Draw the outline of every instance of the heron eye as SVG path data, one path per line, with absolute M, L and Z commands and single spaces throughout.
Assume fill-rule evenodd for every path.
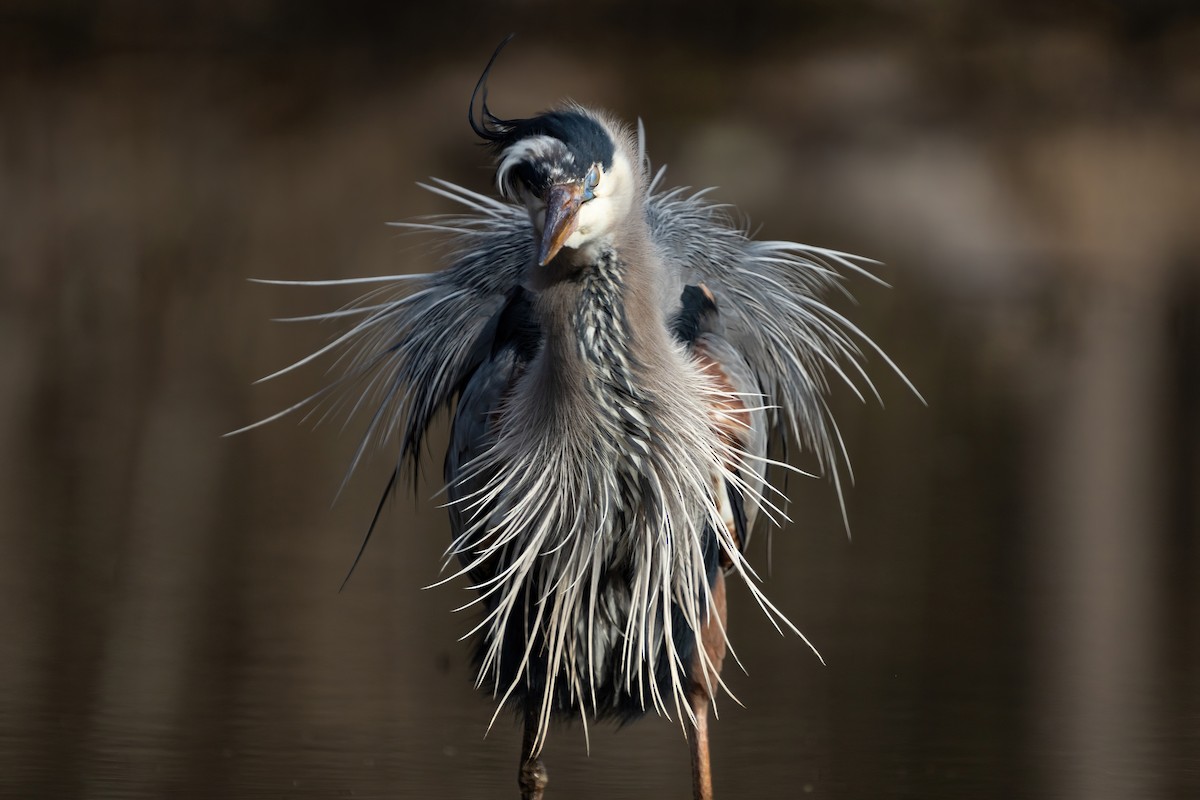
M 597 167 L 593 166 L 586 175 L 584 182 L 583 200 L 585 201 L 593 199 L 595 195 L 594 192 L 599 180 L 599 172 Z

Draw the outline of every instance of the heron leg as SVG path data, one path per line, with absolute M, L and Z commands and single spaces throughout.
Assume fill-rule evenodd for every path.
M 712 800 L 713 794 L 707 725 L 708 705 L 708 697 L 699 692 L 692 691 L 691 700 L 692 709 L 695 717 L 695 728 L 690 737 L 691 760 L 693 783 L 693 800 Z
M 518 777 L 522 800 L 542 800 L 544 791 L 548 781 L 548 774 L 540 755 L 535 752 L 538 724 L 536 708 L 533 699 L 527 699 L 525 712 L 521 759 Z
M 695 723 L 690 740 L 694 800 L 713 800 L 713 793 L 708 732 L 708 710 L 726 652 L 725 625 L 727 616 L 724 573 L 718 571 L 712 589 L 712 609 L 708 620 L 702 627 L 699 638 L 697 652 L 693 666 L 690 700 Z

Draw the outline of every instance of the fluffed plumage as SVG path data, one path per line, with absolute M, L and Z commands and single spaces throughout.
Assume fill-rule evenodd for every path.
M 305 285 L 379 284 L 352 306 L 314 318 L 351 320 L 349 328 L 325 347 L 272 376 L 283 374 L 325 355 L 336 356 L 342 373 L 333 383 L 266 421 L 297 411 L 368 410 L 368 421 L 350 471 L 372 444 L 398 439 L 400 457 L 388 491 L 404 461 L 416 465 L 430 424 L 443 409 L 455 414 L 444 471 L 454 540 L 447 554 L 470 579 L 480 608 L 478 682 L 504 703 L 535 710 L 537 751 L 554 714 L 583 719 L 626 718 L 651 710 L 692 719 L 688 698 L 692 681 L 719 682 L 719 667 L 696 642 L 712 618 L 713 588 L 720 570 L 741 577 L 773 623 L 796 630 L 764 596 L 742 551 L 757 513 L 781 521 L 781 497 L 766 481 L 768 439 L 792 440 L 813 454 L 843 494 L 837 466 L 845 463 L 844 449 L 827 401 L 831 375 L 859 395 L 876 392 L 863 366 L 870 351 L 895 368 L 879 348 L 823 299 L 831 292 L 844 292 L 842 271 L 869 276 L 860 257 L 789 242 L 754 240 L 703 192 L 660 191 L 661 171 L 651 180 L 642 142 L 602 115 L 573 106 L 560 113 L 583 115 L 611 133 L 618 153 L 629 152 L 636 189 L 630 230 L 568 277 L 545 284 L 536 277 L 537 239 L 528 210 L 437 179 L 425 188 L 464 207 L 462 213 L 398 225 L 443 237 L 446 267 L 432 274 L 311 282 Z

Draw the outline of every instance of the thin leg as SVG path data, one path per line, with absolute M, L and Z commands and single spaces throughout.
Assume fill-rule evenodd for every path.
M 693 667 L 690 700 L 696 728 L 689 737 L 691 756 L 694 800 L 713 800 L 713 793 L 708 732 L 708 708 L 726 652 L 724 629 L 727 616 L 724 574 L 718 571 L 712 588 L 713 614 L 700 632 L 698 646 L 707 656 L 707 663 L 698 651 Z
M 689 738 L 690 742 L 694 800 L 712 800 L 713 795 L 707 724 L 708 708 L 708 698 L 706 693 L 693 691 L 691 698 L 692 709 L 696 720 L 695 729 Z
M 542 800 L 544 791 L 548 781 L 548 774 L 540 755 L 535 755 L 534 750 L 538 725 L 536 708 L 533 701 L 527 699 L 524 724 L 521 759 L 518 777 L 522 800 Z

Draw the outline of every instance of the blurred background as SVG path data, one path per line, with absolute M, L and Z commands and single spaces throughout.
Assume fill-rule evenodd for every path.
M 448 527 L 431 496 L 439 488 L 441 431 L 417 490 L 390 503 L 359 570 L 338 594 L 395 454 L 384 446 L 333 503 L 359 428 L 284 421 L 229 440 L 221 434 L 268 415 L 324 384 L 322 366 L 256 387 L 251 383 L 330 339 L 333 326 L 268 323 L 268 318 L 335 309 L 353 293 L 247 284 L 247 277 L 318 279 L 436 269 L 420 241 L 398 236 L 384 222 L 451 209 L 413 184 L 434 174 L 488 192 L 492 174 L 465 121 L 469 94 L 496 42 L 517 30 L 491 81 L 492 108 L 505 117 L 530 114 L 566 96 L 645 122 L 653 161 L 668 164 L 667 185 L 719 186 L 713 197 L 736 205 L 761 233 L 869 255 L 893 289 L 851 280 L 858 303 L 836 302 L 900 363 L 928 400 L 926 408 L 877 360 L 871 365 L 887 407 L 834 397 L 855 471 L 848 539 L 828 480 L 790 481 L 793 525 L 755 543 L 768 594 L 824 653 L 824 667 L 796 637 L 779 637 L 742 591 L 731 595 L 731 638 L 747 673 L 729 663 L 725 675 L 743 705 L 724 700 L 712 735 L 717 795 L 724 798 L 1194 798 L 1200 791 L 1200 15 L 1181 2 L 696 2 L 645 7 L 634 2 L 344 5 L 274 0 L 163 3 L 1 0 L 0 5 L 0 711 L 0 795 L 17 798 L 343 798 L 516 797 L 518 730 L 505 715 L 485 737 L 493 702 L 471 690 L 462 585 L 434 588 Z M 651 718 L 615 731 L 556 730 L 546 752 L 551 798 L 690 797 L 687 748 L 676 723 Z

